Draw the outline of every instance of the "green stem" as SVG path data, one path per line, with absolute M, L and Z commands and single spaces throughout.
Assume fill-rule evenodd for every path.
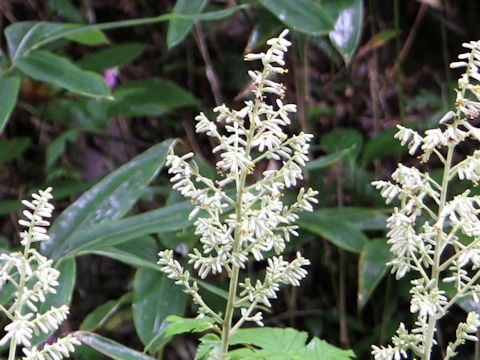
M 440 197 L 440 202 L 438 212 L 438 218 L 440 218 L 446 202 L 449 178 L 455 145 L 449 145 L 442 181 L 442 189 Z M 437 237 L 434 256 L 433 260 L 434 264 L 432 268 L 432 274 L 431 278 L 434 280 L 433 287 L 437 288 L 439 284 L 440 272 L 441 274 L 440 260 L 442 253 L 441 249 L 443 248 L 442 243 L 442 229 L 438 229 L 439 232 Z M 429 317 L 428 326 L 422 359 L 425 360 L 430 360 L 431 356 L 434 334 L 438 316 L 434 315 Z

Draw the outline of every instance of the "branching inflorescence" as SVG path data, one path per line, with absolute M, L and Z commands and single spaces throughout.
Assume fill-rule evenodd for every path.
M 32 337 L 41 333 L 48 334 L 58 329 L 59 325 L 65 320 L 69 312 L 68 307 L 64 305 L 58 308 L 52 306 L 49 310 L 41 313 L 38 308 L 41 303 L 45 302 L 47 295 L 55 293 L 58 285 L 59 271 L 52 267 L 52 261 L 41 255 L 36 249 L 32 247 L 33 243 L 48 239 L 46 227 L 50 224 L 45 218 L 50 218 L 54 207 L 48 202 L 52 198 L 51 187 L 32 196 L 32 202 L 24 200 L 23 203 L 28 209 L 23 212 L 25 219 L 19 220 L 19 225 L 26 228 L 20 234 L 23 252 L 4 253 L 0 254 L 0 289 L 6 290 L 6 283 L 13 285 L 15 289 L 13 303 L 7 306 L 0 305 L 0 311 L 10 320 L 4 329 L 6 333 L 0 340 L 0 346 L 9 343 L 9 360 L 15 359 L 17 345 L 23 346 L 24 360 L 54 360 L 66 358 L 74 351 L 74 346 L 80 344 L 78 340 L 70 335 L 58 340 L 52 344 L 48 344 L 41 348 L 32 345 Z
M 395 199 L 400 200 L 401 206 L 396 208 L 388 220 L 388 242 L 394 257 L 390 264 L 397 278 L 402 278 L 408 273 L 415 273 L 416 277 L 412 282 L 410 311 L 418 316 L 411 332 L 402 323 L 392 340 L 393 344 L 386 347 L 372 347 L 375 360 L 407 358 L 409 351 L 414 358 L 431 359 L 437 323 L 461 297 L 470 296 L 478 303 L 480 291 L 478 280 L 480 276 L 480 196 L 471 194 L 470 189 L 454 195 L 448 184 L 455 178 L 477 184 L 480 179 L 480 150 L 475 150 L 472 155 L 459 159 L 454 149 L 468 137 L 480 142 L 480 128 L 473 126 L 480 113 L 480 41 L 462 44 L 470 51 L 459 56 L 459 61 L 451 64 L 451 68 L 465 68 L 458 82 L 455 111 L 449 111 L 439 122 L 439 128 L 427 130 L 423 136 L 411 129 L 400 126 L 396 138 L 408 146 L 411 155 L 421 151 L 421 162 L 427 162 L 431 156 L 437 157 L 443 165 L 443 176 L 440 183 L 431 178 L 428 173 L 400 164 L 392 176 L 393 181 L 379 181 L 373 182 L 388 204 Z M 480 325 L 480 316 L 474 312 L 469 312 L 465 323 L 460 323 L 457 328 L 456 340 L 448 345 L 445 358 L 449 359 L 456 355 L 457 347 L 467 340 L 477 341 L 475 334 Z M 445 290 L 449 283 L 453 290 L 447 294 Z
M 212 137 L 218 144 L 213 150 L 220 158 L 216 165 L 222 180 L 214 181 L 201 175 L 190 153 L 180 157 L 172 153 L 166 158 L 175 188 L 191 201 L 195 206 L 189 217 L 194 220 L 195 233 L 200 237 L 201 249 L 194 249 L 189 261 L 202 279 L 212 274 L 226 272 L 230 280 L 227 308 L 223 314 L 216 313 L 205 303 L 198 292 L 199 286 L 174 257 L 171 250 L 161 251 L 159 263 L 164 272 L 178 284 L 183 286 L 199 307 L 198 314 L 212 316 L 222 328 L 222 338 L 221 359 L 227 358 L 229 337 L 246 321 L 253 321 L 262 326 L 262 314 L 256 310 L 258 304 L 270 306 L 270 299 L 274 299 L 282 284 L 298 286 L 307 273 L 304 267 L 310 263 L 298 252 L 294 261 L 288 261 L 281 256 L 268 257 L 265 279 L 253 281 L 247 277 L 240 279 L 239 270 L 245 268 L 251 256 L 257 261 L 264 260 L 266 252 L 275 251 L 278 255 L 283 252 L 290 237 L 298 235 L 294 224 L 300 211 L 311 211 L 317 192 L 311 189 L 306 190 L 302 188 L 293 204 L 285 205 L 282 199 L 284 190 L 297 185 L 302 178 L 302 168 L 308 160 L 309 143 L 313 135 L 302 133 L 288 138 L 283 129 L 290 124 L 289 114 L 297 112 L 295 104 L 283 104 L 285 86 L 270 79 L 286 72 L 284 55 L 290 43 L 285 37 L 289 31 L 285 30 L 279 36 L 268 41 L 269 49 L 264 53 L 245 55 L 245 61 L 262 60 L 263 71 L 248 71 L 253 83 L 254 100 L 245 102 L 245 107 L 236 112 L 223 104 L 213 110 L 218 114 L 215 122 L 211 121 L 202 113 L 196 117 L 196 131 Z M 258 167 L 263 159 L 280 163 L 279 169 L 264 170 L 259 179 L 255 179 Z M 267 95 L 276 97 L 275 106 L 269 105 L 265 102 Z M 232 324 L 234 309 L 240 309 L 240 318 Z

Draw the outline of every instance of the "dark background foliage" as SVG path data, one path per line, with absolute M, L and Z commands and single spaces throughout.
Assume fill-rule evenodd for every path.
M 394 126 L 400 123 L 422 130 L 431 126 L 453 102 L 456 73 L 447 68 L 461 50 L 461 42 L 480 39 L 480 2 L 444 0 L 345 1 L 325 0 L 316 2 L 333 18 L 346 9 L 353 9 L 352 21 L 338 24 L 354 42 L 342 56 L 327 30 L 316 36 L 301 30 L 308 18 L 296 17 L 290 37 L 294 44 L 288 58 L 287 100 L 298 104 L 299 112 L 291 131 L 305 130 L 315 135 L 306 181 L 320 191 L 318 211 L 301 218 L 302 236 L 290 247 L 290 254 L 299 248 L 312 261 L 308 277 L 300 288 L 285 288 L 264 320 L 267 325 L 298 328 L 344 348 L 352 348 L 359 358 L 368 358 L 369 345 L 387 342 L 400 321 L 411 322 L 408 306 L 408 281 L 395 282 L 384 265 L 389 259 L 384 222 L 389 211 L 369 184 L 374 179 L 388 177 L 400 159 L 416 164 L 393 140 Z M 101 77 L 113 76 L 111 91 L 116 100 L 87 97 L 55 82 L 61 77 L 58 63 L 49 64 L 55 78 L 46 80 L 19 64 L 21 83 L 15 107 L 0 137 L 0 237 L 2 248 L 18 246 L 16 221 L 21 207 L 19 201 L 35 189 L 53 185 L 58 214 L 91 186 L 151 146 L 171 138 L 181 139 L 176 149 L 180 152 L 193 150 L 207 172 L 214 177 L 214 159 L 208 139 L 194 135 L 194 116 L 224 102 L 235 108 L 248 98 L 248 65 L 242 62 L 243 53 L 261 50 L 265 40 L 285 27 L 263 1 L 211 1 L 203 8 L 203 12 L 246 6 L 217 21 L 198 21 L 178 44 L 168 43 L 169 22 L 124 27 L 104 32 L 108 39 L 91 45 L 61 39 L 46 46 L 47 51 L 67 58 L 79 68 L 96 71 Z M 72 251 L 67 258 L 75 258 L 77 266 L 71 280 L 76 282 L 69 320 L 63 331 L 77 330 L 88 314 L 94 313 L 84 330 L 92 330 L 141 351 L 150 338 L 147 314 L 162 322 L 169 313 L 191 316 L 195 313 L 181 293 L 152 268 L 159 248 L 173 247 L 180 255 L 197 241 L 187 224 L 171 229 L 160 225 L 110 248 L 99 246 Z M 176 1 L 90 0 L 76 1 L 64 0 L 0 0 L 0 26 L 2 33 L 11 25 L 26 20 L 94 24 L 152 17 L 171 12 Z M 155 176 L 161 165 L 161 148 L 140 193 L 131 196 L 117 216 L 84 223 L 77 231 L 85 231 L 100 224 L 141 214 L 180 202 L 179 197 L 170 191 L 165 171 Z M 159 359 L 192 359 L 197 337 L 192 335 L 154 343 Z M 0 108 L 6 109 L 6 94 L 14 91 L 4 74 L 17 72 L 11 55 L 2 57 L 3 73 L 0 83 Z M 204 295 L 221 309 L 224 300 L 218 295 L 225 286 L 225 277 L 207 279 L 217 287 Z M 448 319 L 438 330 L 438 342 L 444 348 L 456 329 Z M 461 322 L 466 313 L 459 306 L 449 317 Z M 101 355 L 85 350 L 78 358 L 94 358 Z M 91 57 L 104 49 L 118 49 L 99 58 Z M 0 46 L 7 55 L 7 36 L 0 37 Z M 149 265 L 134 263 L 133 258 L 151 261 Z M 465 348 L 465 354 L 474 354 L 474 348 Z M 66 261 L 65 253 L 55 259 Z M 430 170 L 435 177 L 435 163 Z M 261 270 L 251 266 L 250 272 Z

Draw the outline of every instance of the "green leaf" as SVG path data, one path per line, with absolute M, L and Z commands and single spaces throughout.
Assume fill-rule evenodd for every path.
M 129 292 L 124 295 L 118 299 L 109 301 L 99 306 L 92 312 L 85 317 L 81 324 L 79 329 L 85 331 L 93 331 L 98 328 L 101 328 L 110 317 L 123 305 L 132 302 L 132 293 Z
M 362 249 L 368 240 L 364 234 L 353 225 L 348 222 L 328 217 L 315 213 L 303 213 L 297 222 L 300 227 L 308 231 L 318 235 L 333 243 L 333 244 L 342 249 L 355 253 L 360 253 Z
M 361 133 L 357 130 L 352 128 L 338 128 L 329 132 L 321 138 L 321 146 L 327 153 L 331 154 L 339 151 L 343 149 L 353 149 L 348 155 L 349 158 L 355 159 L 359 154 L 362 148 L 363 142 L 363 137 Z
M 325 208 L 317 210 L 313 213 L 323 217 L 327 217 L 351 223 L 353 225 L 360 230 L 385 230 L 387 216 L 382 211 L 374 209 L 348 206 L 349 207 L 337 208 Z
M 366 243 L 360 254 L 358 269 L 358 293 L 357 298 L 359 311 L 360 309 L 361 311 L 369 299 L 374 290 L 385 274 L 387 269 L 387 262 L 390 261 L 392 255 L 389 250 L 389 246 L 384 239 L 375 239 Z
M 104 178 L 84 194 L 58 216 L 49 231 L 50 239 L 42 243 L 42 250 L 49 257 L 57 258 L 60 253 L 70 248 L 70 238 L 77 232 L 82 234 L 87 227 L 91 231 L 91 225 L 99 223 L 103 221 L 119 219 L 127 213 L 142 194 L 147 186 L 155 177 L 164 165 L 168 151 L 173 144 L 173 140 L 167 140 L 144 152 Z
M 94 333 L 83 331 L 78 331 L 73 334 L 79 341 L 88 346 L 100 352 L 108 357 L 108 358 L 116 360 L 155 360 L 154 358 L 144 354 L 120 344 L 112 340 L 96 334 Z
M 160 271 L 160 268 L 157 263 L 158 259 L 158 246 L 155 239 L 148 236 L 137 238 L 115 246 L 103 247 L 103 246 L 98 250 L 90 251 L 93 253 L 102 256 L 108 257 L 135 267 L 145 267 L 156 271 Z
M 31 143 L 30 138 L 26 137 L 19 137 L 16 138 L 0 140 L 0 167 L 2 167 L 5 163 L 18 157 L 25 151 L 28 149 Z
M 201 332 L 210 329 L 214 326 L 215 322 L 213 318 L 209 317 L 197 318 L 183 318 L 175 315 L 171 315 L 166 318 L 168 324 L 165 330 L 165 337 L 171 337 L 180 334 L 190 332 Z
M 50 0 L 48 3 L 49 10 L 57 12 L 61 16 L 72 22 L 81 23 L 85 21 L 80 11 L 72 4 L 71 0 Z
M 63 243 L 54 249 L 51 257 L 55 259 L 58 258 L 78 255 L 80 253 L 89 253 L 106 247 L 118 245 L 138 238 L 143 236 L 161 231 L 170 231 L 182 229 L 191 225 L 188 219 L 188 215 L 192 209 L 192 204 L 185 202 L 132 216 L 119 220 L 106 221 L 99 224 L 85 226 L 80 229 L 69 236 L 67 241 Z M 126 261 L 134 261 L 134 259 L 123 258 Z
M 0 97 L 2 104 L 0 107 L 0 134 L 2 133 L 16 104 L 20 88 L 21 80 L 19 74 L 15 73 L 11 73 L 7 74 L 0 74 Z M 1 151 L 0 154 L 1 157 Z
M 71 30 L 84 28 L 84 25 L 64 23 L 56 23 L 32 21 L 27 21 L 23 22 L 17 22 L 7 27 L 4 32 L 7 42 L 8 50 L 11 58 L 15 60 L 35 48 L 39 42 L 43 41 L 48 38 L 55 37 L 66 38 L 73 41 L 89 45 L 97 45 L 106 43 L 108 40 L 104 34 L 99 29 L 85 29 L 84 32 L 71 34 Z
M 116 45 L 98 51 L 81 59 L 77 63 L 78 66 L 85 70 L 97 72 L 101 72 L 106 69 L 117 67 L 130 63 L 142 54 L 145 49 L 145 45 L 137 42 L 128 42 Z
M 271 12 L 281 21 L 289 27 L 300 32 L 312 35 L 325 35 L 334 30 L 333 21 L 321 5 L 312 0 L 298 0 L 294 1 L 288 0 L 258 0 L 259 3 Z
M 326 360 L 343 360 L 355 358 L 355 355 L 352 350 L 346 350 L 338 348 L 326 342 L 315 337 L 310 342 L 307 346 L 305 352 L 304 351 L 305 360 L 319 360 L 317 359 Z
M 194 23 L 194 19 L 174 19 L 169 22 L 167 33 L 167 44 L 169 49 L 181 43 L 191 30 Z M 208 2 L 208 0 L 177 0 L 173 9 L 172 13 L 176 14 L 187 15 L 191 15 L 200 13 Z
M 334 21 L 334 30 L 329 33 L 329 37 L 333 45 L 340 54 L 347 65 L 350 63 L 357 48 L 361 37 L 364 12 L 363 0 L 328 0 L 326 1 L 322 1 L 322 5 Z
M 46 156 L 46 166 L 51 167 L 57 160 L 65 150 L 67 142 L 72 142 L 76 140 L 79 134 L 78 129 L 69 129 L 60 135 L 48 146 Z
M 12 213 L 21 211 L 23 209 L 23 205 L 19 199 L 16 199 L 12 200 L 4 200 L 0 201 L 0 216 L 8 215 Z
M 391 156 L 400 156 L 409 150 L 405 147 L 401 146 L 400 142 L 394 136 L 398 130 L 397 128 L 390 128 L 368 141 L 365 145 L 364 150 L 362 154 L 361 162 L 362 166 L 366 166 L 375 160 Z
M 179 108 L 198 105 L 199 101 L 189 92 L 173 83 L 163 79 L 156 78 L 156 79 L 139 80 L 122 86 L 117 87 L 114 93 L 115 101 L 111 103 L 110 109 L 111 115 L 134 116 L 159 116 Z
M 220 339 L 217 335 L 213 334 L 207 334 L 200 338 L 200 343 L 197 349 L 194 360 L 200 360 L 204 359 L 207 360 L 212 359 L 219 358 L 220 348 Z
M 317 338 L 312 339 L 308 345 L 305 344 L 309 335 L 305 332 L 300 332 L 291 328 L 273 328 L 266 327 L 258 328 L 240 329 L 231 337 L 230 345 L 243 344 L 252 345 L 261 349 L 246 348 L 232 351 L 229 354 L 233 360 L 240 359 L 245 360 L 249 359 L 290 360 L 348 360 L 355 356 L 351 350 L 343 350 L 331 345 L 324 341 Z
M 310 171 L 312 170 L 316 170 L 328 167 L 336 163 L 349 155 L 355 147 L 350 147 L 352 148 L 343 149 L 337 152 L 324 156 L 315 159 L 311 161 L 306 164 L 305 169 Z
M 61 123 L 67 126 L 72 126 L 77 125 L 82 129 L 101 131 L 105 130 L 110 118 L 107 112 L 107 107 L 106 100 L 102 100 L 91 98 L 78 98 L 76 99 L 59 99 L 50 103 L 42 109 L 41 113 L 43 117 L 51 120 L 52 121 Z
M 25 74 L 39 81 L 43 81 L 68 90 L 85 96 L 98 97 L 109 97 L 109 89 L 102 76 L 92 72 L 82 70 L 67 59 L 53 53 L 42 50 L 37 50 L 16 60 L 15 65 Z
M 173 280 L 168 278 L 165 274 L 146 269 L 139 269 L 136 273 L 134 283 L 133 317 L 136 330 L 143 344 L 153 351 L 165 340 L 165 330 L 167 326 L 166 318 L 170 315 L 183 315 L 188 301 L 188 295 L 184 293 L 182 287 L 175 284 Z

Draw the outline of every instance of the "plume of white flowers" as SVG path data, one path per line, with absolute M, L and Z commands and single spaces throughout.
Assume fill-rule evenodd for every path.
M 464 68 L 464 73 L 459 77 L 455 110 L 446 113 L 439 122 L 438 128 L 427 130 L 423 136 L 411 129 L 400 126 L 395 137 L 408 146 L 410 155 L 420 152 L 419 156 L 422 162 L 427 162 L 433 155 L 443 164 L 443 176 L 440 184 L 427 174 L 414 167 L 410 168 L 400 164 L 392 176 L 393 181 L 377 181 L 373 183 L 388 203 L 398 199 L 401 205 L 395 208 L 387 223 L 388 231 L 387 236 L 394 258 L 390 263 L 397 278 L 401 278 L 411 271 L 416 277 L 412 282 L 410 311 L 418 316 L 414 328 L 409 332 L 402 323 L 390 346 L 384 347 L 373 346 L 372 354 L 376 360 L 397 360 L 409 357 L 431 359 L 432 350 L 437 323 L 458 299 L 468 295 L 479 301 L 480 287 L 477 283 L 480 276 L 480 196 L 471 194 L 469 189 L 456 195 L 449 186 L 449 182 L 456 177 L 471 182 L 475 187 L 480 179 L 480 151 L 476 151 L 462 159 L 460 154 L 454 156 L 456 147 L 468 137 L 480 142 L 480 130 L 473 122 L 480 114 L 480 40 L 462 44 L 469 52 L 459 55 L 459 61 L 451 64 L 451 68 Z M 467 317 L 466 323 L 459 323 L 455 341 L 447 345 L 446 360 L 456 355 L 456 348 L 467 340 L 477 341 L 475 334 L 480 325 L 480 317 L 472 311 Z M 453 283 L 454 292 L 447 294 L 442 288 L 442 283 Z
M 7 282 L 11 283 L 16 289 L 12 303 L 6 306 L 0 305 L 0 310 L 10 321 L 4 328 L 5 334 L 0 340 L 0 345 L 10 344 L 8 360 L 15 359 L 17 345 L 23 346 L 24 359 L 33 360 L 56 360 L 68 357 L 74 350 L 74 345 L 80 345 L 79 341 L 70 335 L 58 340 L 54 343 L 40 348 L 32 345 L 32 337 L 41 333 L 47 334 L 56 330 L 69 313 L 68 307 L 64 305 L 58 308 L 52 307 L 44 313 L 39 313 L 38 304 L 45 302 L 47 294 L 55 294 L 58 285 L 59 271 L 52 267 L 52 261 L 41 255 L 31 244 L 49 239 L 46 229 L 50 223 L 46 220 L 52 216 L 53 206 L 48 202 L 52 199 L 51 188 L 32 194 L 32 201 L 22 200 L 27 209 L 23 211 L 24 219 L 19 220 L 19 225 L 25 228 L 20 235 L 23 252 L 4 253 L 0 254 L 0 292 Z
M 312 211 L 317 191 L 300 189 L 296 201 L 288 205 L 284 203 L 282 191 L 296 185 L 303 177 L 301 169 L 308 160 L 308 148 L 313 135 L 302 133 L 289 137 L 283 129 L 290 124 L 289 115 L 296 112 L 296 105 L 283 103 L 285 86 L 275 80 L 281 74 L 286 73 L 284 55 L 291 43 L 285 38 L 289 31 L 285 30 L 276 38 L 268 40 L 269 49 L 264 53 L 245 55 L 245 61 L 261 60 L 263 70 L 252 70 L 248 72 L 253 81 L 254 100 L 244 102 L 245 106 L 238 111 L 230 109 L 224 104 L 213 109 L 217 115 L 215 121 L 210 120 L 202 113 L 196 117 L 196 131 L 212 137 L 217 144 L 212 151 L 220 155 L 216 167 L 222 178 L 217 182 L 201 175 L 191 153 L 180 157 L 171 152 L 167 158 L 167 165 L 172 176 L 173 187 L 190 200 L 195 206 L 190 216 L 194 221 L 195 233 L 200 239 L 201 247 L 189 255 L 189 261 L 200 277 L 205 278 L 210 274 L 226 273 L 230 280 L 228 304 L 224 314 L 217 314 L 206 305 L 198 293 L 198 284 L 190 279 L 190 275 L 174 257 L 171 250 L 161 251 L 159 263 L 164 272 L 178 284 L 183 285 L 199 308 L 199 314 L 206 314 L 216 319 L 222 329 L 222 356 L 226 356 L 229 336 L 247 320 L 261 325 L 262 313 L 258 312 L 252 315 L 259 303 L 270 307 L 269 299 L 274 299 L 282 284 L 298 285 L 307 272 L 302 268 L 310 263 L 299 252 L 294 260 L 288 261 L 281 256 L 268 257 L 265 278 L 254 283 L 247 277 L 240 283 L 239 270 L 245 268 L 248 260 L 252 257 L 257 261 L 263 260 L 268 252 L 274 251 L 278 256 L 282 253 L 291 236 L 297 236 L 297 227 L 294 223 L 300 211 Z M 280 167 L 275 170 L 265 170 L 261 160 L 277 161 Z M 240 317 L 236 324 L 232 325 L 233 309 L 239 309 Z M 267 96 L 276 98 L 272 106 L 266 103 Z M 238 295 L 236 289 L 240 286 L 243 290 Z

